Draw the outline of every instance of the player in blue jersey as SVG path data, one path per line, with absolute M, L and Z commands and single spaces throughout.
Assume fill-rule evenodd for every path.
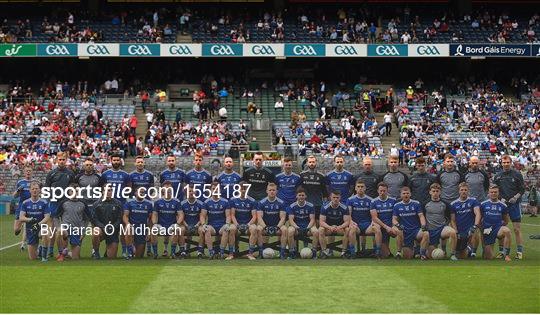
M 203 228 L 205 233 L 205 242 L 209 251 L 209 259 L 224 258 L 226 245 L 229 245 L 229 255 L 224 259 L 230 260 L 234 258 L 235 246 L 234 242 L 230 242 L 229 239 L 230 234 L 236 234 L 236 226 L 232 223 L 230 205 L 228 201 L 217 193 L 213 193 L 211 197 L 204 202 L 204 209 L 201 211 L 203 219 L 206 223 Z M 214 235 L 216 242 L 221 236 L 219 249 L 219 253 L 213 248 L 213 237 Z M 211 183 L 211 191 L 216 191 L 220 184 L 216 181 Z
M 234 164 L 232 157 L 226 157 L 224 160 L 224 166 L 223 170 L 216 178 L 220 185 L 221 196 L 228 200 L 233 199 L 233 192 L 239 187 L 234 185 L 238 185 L 242 178 L 237 172 L 233 170 Z
M 198 236 L 197 255 L 198 259 L 203 257 L 204 239 L 204 232 L 203 227 L 204 223 L 201 218 L 201 213 L 204 208 L 204 205 L 202 201 L 196 199 L 193 186 L 186 186 L 186 190 L 187 198 L 180 203 L 180 217 L 181 231 L 179 239 L 180 250 L 180 254 L 179 258 L 185 258 L 188 256 L 189 248 L 188 239 L 192 241 L 193 237 Z
M 232 223 L 237 227 L 237 235 L 228 235 L 235 241 L 235 236 L 245 235 L 249 236 L 249 240 L 248 259 L 253 260 L 257 259 L 253 255 L 258 240 L 257 219 L 257 202 L 251 197 L 247 195 L 247 183 L 243 181 L 239 182 L 240 188 L 239 197 L 230 199 L 231 217 Z
M 451 240 L 451 253 L 450 260 L 457 261 L 458 259 L 456 255 L 457 239 L 457 235 L 456 230 L 449 226 L 450 218 L 450 206 L 441 200 L 441 186 L 437 183 L 433 183 L 430 187 L 430 201 L 428 201 L 424 207 L 424 213 L 426 220 L 430 239 L 427 255 L 431 259 L 431 253 L 442 241 Z M 442 250 L 446 253 L 445 249 Z
M 273 183 L 269 183 L 267 186 L 267 197 L 261 200 L 258 205 L 257 213 L 258 219 L 257 217 L 259 236 L 258 240 L 259 250 L 259 258 L 262 258 L 262 254 L 264 247 L 265 239 L 270 236 L 279 236 L 280 240 L 280 257 L 284 257 L 288 238 L 286 225 L 285 225 L 287 216 L 284 202 L 281 199 L 277 198 L 277 185 Z
M 18 198 L 18 206 L 15 212 L 15 218 L 13 227 L 15 235 L 19 235 L 22 230 L 23 233 L 21 239 L 21 251 L 25 249 L 26 243 L 26 237 L 25 233 L 26 229 L 23 229 L 23 222 L 19 220 L 20 208 L 22 202 L 30 198 L 30 183 L 32 180 L 32 175 L 33 171 L 30 166 L 26 166 L 23 171 L 24 173 L 24 178 L 16 182 L 16 189 L 13 195 L 14 198 Z
M 205 191 L 211 186 L 212 182 L 212 176 L 208 171 L 203 168 L 203 156 L 198 154 L 194 158 L 194 168 L 186 172 L 185 183 L 189 185 L 193 185 L 195 190 L 200 192 L 200 197 L 198 199 L 202 201 L 206 200 Z M 196 192 L 197 196 L 199 193 Z
M 30 197 L 21 203 L 19 220 L 25 223 L 28 247 L 28 253 L 29 259 L 33 260 L 41 256 L 42 261 L 47 261 L 48 253 L 48 243 L 49 239 L 47 233 L 43 231 L 47 229 L 50 216 L 48 210 L 49 206 L 47 201 L 40 198 L 41 186 L 38 182 L 30 182 Z M 43 245 L 39 246 L 40 238 L 42 241 Z M 39 249 L 42 253 L 37 253 Z M 46 229 L 42 229 L 43 226 Z
M 132 259 L 133 257 L 142 258 L 143 256 L 147 237 L 149 233 L 147 233 L 150 227 L 148 223 L 153 211 L 153 203 L 149 200 L 144 198 L 145 193 L 141 190 L 135 190 L 135 198 L 127 201 L 123 207 L 123 221 L 126 232 L 126 244 L 128 247 L 128 254 L 127 259 Z
M 480 239 L 480 235 L 479 230 L 481 219 L 480 205 L 476 199 L 469 196 L 469 186 L 465 181 L 459 184 L 459 191 L 460 197 L 451 203 L 451 225 L 457 232 L 458 240 L 456 249 L 458 253 L 458 258 L 463 259 L 469 257 L 473 258 L 476 257 L 476 252 Z
M 481 203 L 480 208 L 482 216 L 483 247 L 484 245 L 483 255 L 485 259 L 492 259 L 494 256 L 493 249 L 493 245 L 497 239 L 501 240 L 503 244 L 503 255 L 505 261 L 511 261 L 510 255 L 511 237 L 511 231 L 507 226 L 510 220 L 507 206 L 499 199 L 500 197 L 499 187 L 495 185 L 491 185 L 489 189 L 489 199 Z
M 336 190 L 330 194 L 330 201 L 323 205 L 321 209 L 319 221 L 319 229 L 321 253 L 320 257 L 324 259 L 330 256 L 330 252 L 327 248 L 327 243 L 326 236 L 334 236 L 338 235 L 343 236 L 342 243 L 342 251 L 341 255 L 343 258 L 347 257 L 348 236 L 349 232 L 350 216 L 346 205 L 340 202 L 341 198 L 341 192 Z
M 170 238 L 171 246 L 171 258 L 175 258 L 178 241 L 178 238 L 180 234 L 180 226 L 179 217 L 180 201 L 173 197 L 173 192 L 172 183 L 166 181 L 162 185 L 162 192 L 164 193 L 164 197 L 154 202 L 154 206 L 152 214 L 152 231 L 151 235 L 152 251 L 154 259 L 158 259 L 158 236 L 162 236 L 165 238 Z M 165 247 L 162 256 L 166 257 L 168 256 L 167 245 L 164 244 Z M 154 231 L 159 231 L 159 233 L 155 233 Z
M 384 182 L 380 182 L 377 187 L 378 197 L 373 199 L 370 206 L 371 210 L 370 210 L 372 222 L 380 227 L 381 233 L 381 257 L 385 258 L 390 255 L 390 250 L 389 245 L 390 237 L 396 238 L 400 232 L 398 229 L 393 227 L 392 221 L 393 207 L 397 201 L 393 198 L 389 197 L 388 192 L 388 185 Z M 401 257 L 401 247 L 398 247 L 397 258 Z
M 420 242 L 420 256 L 423 261 L 427 259 L 426 253 L 429 242 L 429 234 L 427 230 L 426 222 L 421 205 L 418 201 L 411 200 L 411 192 L 409 187 L 405 186 L 401 188 L 401 201 L 396 203 L 393 208 L 393 214 L 392 221 L 393 225 L 402 231 L 403 239 L 403 258 L 410 259 L 414 257 L 413 249 L 414 241 Z M 398 246 L 401 242 L 401 234 L 398 234 Z
M 140 189 L 146 196 L 146 199 L 152 199 L 148 197 L 148 189 L 154 186 L 154 176 L 152 173 L 145 169 L 145 162 L 143 156 L 137 156 L 135 160 L 135 170 L 129 174 L 129 180 L 131 184 L 133 196 L 136 196 L 136 190 Z
M 308 238 L 312 237 L 312 244 L 311 249 L 313 254 L 312 258 L 316 258 L 317 248 L 319 244 L 319 230 L 317 229 L 315 217 L 315 210 L 313 204 L 306 201 L 307 197 L 305 191 L 302 187 L 298 187 L 296 193 L 296 202 L 292 203 L 287 209 L 289 226 L 287 234 L 288 236 L 288 242 L 290 254 L 289 258 L 292 259 L 296 258 L 297 251 L 296 246 L 295 236 L 300 236 L 304 238 Z M 281 258 L 285 258 L 282 255 Z
M 279 199 L 283 200 L 286 206 L 290 205 L 296 201 L 296 189 L 300 186 L 301 182 L 301 177 L 297 174 L 292 172 L 293 168 L 292 159 L 286 157 L 283 162 L 283 171 L 277 175 L 275 179 L 277 186 L 278 193 L 277 196 Z
M 341 195 L 341 202 L 345 204 L 347 200 L 351 195 L 351 189 L 354 185 L 354 176 L 348 171 L 344 169 L 344 158 L 341 156 L 334 156 L 334 163 L 335 169 L 331 171 L 326 174 L 327 187 L 329 190 L 329 192 L 334 191 L 339 191 Z
M 375 240 L 375 255 L 380 258 L 381 256 L 382 235 L 380 226 L 373 222 L 371 214 L 371 205 L 373 200 L 368 196 L 366 194 L 366 186 L 363 180 L 359 179 L 356 181 L 355 188 L 356 194 L 348 198 L 346 205 L 347 205 L 348 211 L 351 218 L 349 229 L 349 253 L 352 259 L 356 254 L 355 244 L 357 243 L 357 235 L 363 235 L 374 236 Z

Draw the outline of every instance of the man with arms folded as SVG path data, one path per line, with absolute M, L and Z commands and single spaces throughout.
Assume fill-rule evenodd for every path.
M 316 259 L 316 252 L 319 241 L 319 232 L 316 226 L 315 219 L 314 205 L 306 201 L 306 195 L 305 191 L 302 187 L 298 187 L 296 194 L 296 202 L 292 203 L 287 209 L 289 225 L 287 234 L 290 253 L 289 258 L 294 259 L 296 258 L 297 252 L 295 236 L 299 236 L 303 237 L 312 238 L 312 257 Z
M 232 224 L 235 225 L 237 230 L 236 235 L 229 235 L 230 240 L 229 241 L 235 244 L 237 235 L 249 236 L 249 248 L 247 257 L 251 260 L 257 259 L 253 255 L 258 240 L 257 219 L 257 202 L 252 198 L 247 195 L 247 183 L 243 181 L 239 182 L 240 188 L 240 197 L 231 199 L 230 202 Z
M 451 204 L 451 225 L 457 232 L 458 240 L 457 244 L 458 258 L 463 259 L 469 257 L 474 258 L 480 241 L 480 235 L 478 232 L 481 220 L 480 204 L 476 199 L 469 196 L 469 188 L 467 183 L 463 182 L 459 186 L 460 197 Z
M 493 245 L 498 238 L 503 243 L 503 256 L 505 261 L 511 261 L 510 255 L 511 237 L 511 230 L 507 227 L 509 220 L 508 207 L 499 198 L 499 187 L 493 184 L 489 189 L 489 199 L 481 203 L 480 208 L 482 215 L 482 223 L 483 243 L 484 249 L 483 254 L 485 259 L 493 259 Z
M 347 241 L 349 231 L 350 217 L 347 207 L 340 202 L 341 198 L 341 193 L 338 191 L 333 191 L 330 195 L 330 201 L 325 204 L 321 209 L 319 223 L 319 231 L 321 250 L 321 258 L 324 259 L 330 256 L 330 252 L 327 248 L 326 236 L 333 236 L 338 235 L 343 236 L 342 245 L 342 250 L 341 257 L 346 258 Z
M 334 156 L 334 163 L 335 169 L 327 173 L 326 178 L 327 186 L 330 191 L 339 191 L 341 194 L 341 202 L 345 203 L 351 194 L 351 187 L 353 186 L 354 180 L 352 173 L 344 169 L 344 158 L 341 156 Z
M 435 176 L 426 172 L 426 161 L 422 156 L 416 159 L 415 165 L 417 172 L 411 176 L 410 180 L 410 184 L 412 199 L 420 202 L 423 207 L 430 201 L 430 189 L 431 185 L 435 182 Z
M 221 196 L 228 200 L 233 199 L 233 193 L 235 189 L 235 185 L 237 185 L 242 179 L 240 175 L 233 169 L 234 165 L 234 160 L 230 157 L 225 157 L 223 170 L 216 178 L 220 185 Z
M 370 211 L 372 222 L 380 227 L 381 233 L 381 257 L 386 259 L 390 254 L 390 250 L 389 245 L 390 237 L 396 237 L 402 233 L 397 228 L 393 228 L 392 220 L 393 210 L 396 200 L 388 196 L 388 185 L 383 182 L 378 183 L 378 197 L 372 200 L 370 207 Z M 402 237 L 398 239 L 397 246 L 396 258 L 401 258 L 401 244 Z
M 259 241 L 259 258 L 262 258 L 264 238 L 272 236 L 278 236 L 280 239 L 280 256 L 281 258 L 285 257 L 285 249 L 288 241 L 287 228 L 285 225 L 287 216 L 285 206 L 283 201 L 277 197 L 277 185 L 273 183 L 269 183 L 267 186 L 267 197 L 261 200 L 258 205 L 257 214 L 257 219 L 259 235 L 258 239 Z
M 400 198 L 400 192 L 402 187 L 409 185 L 409 181 L 408 176 L 404 173 L 398 170 L 399 164 L 399 156 L 391 155 L 388 160 L 388 165 L 389 171 L 382 176 L 382 181 L 388 185 L 388 195 L 396 200 Z
M 289 158 L 285 158 L 283 164 L 283 172 L 276 175 L 276 181 L 278 192 L 277 198 L 282 199 L 287 207 L 296 201 L 296 189 L 300 186 L 301 180 L 300 176 L 292 171 L 293 167 L 292 160 Z

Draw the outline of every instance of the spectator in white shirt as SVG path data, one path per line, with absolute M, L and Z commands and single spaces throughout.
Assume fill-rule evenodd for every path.
M 275 103 L 275 109 L 280 109 L 282 112 L 284 109 L 284 104 L 282 100 L 280 99 L 278 99 Z

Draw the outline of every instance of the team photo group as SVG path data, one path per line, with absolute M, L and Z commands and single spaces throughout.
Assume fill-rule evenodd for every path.
M 524 258 L 523 239 L 521 231 L 521 201 L 526 187 L 521 172 L 514 170 L 511 156 L 502 156 L 502 170 L 491 177 L 481 169 L 478 157 L 471 157 L 465 172 L 457 168 L 454 155 L 445 155 L 440 173 L 432 174 L 426 171 L 427 162 L 423 157 L 416 158 L 414 175 L 408 175 L 398 169 L 398 156 L 388 157 L 387 171 L 382 174 L 375 173 L 371 158 L 362 159 L 362 172 L 354 174 L 344 169 L 344 156 L 333 157 L 334 169 L 326 174 L 319 172 L 315 155 L 307 157 L 304 170 L 299 174 L 293 173 L 293 160 L 286 158 L 282 161 L 282 171 L 277 175 L 263 165 L 264 156 L 260 151 L 253 155 L 253 165 L 240 174 L 235 171 L 234 159 L 227 157 L 223 158 L 223 171 L 216 177 L 203 168 L 203 155 L 195 155 L 192 170 L 181 170 L 174 155 L 165 157 L 166 168 L 157 175 L 146 171 L 144 157 L 136 157 L 133 173 L 123 171 L 121 155 L 111 155 L 111 168 L 98 174 L 92 159 L 85 159 L 79 170 L 69 165 L 66 153 L 61 152 L 56 155 L 56 167 L 48 173 L 44 182 L 34 180 L 32 167 L 24 168 L 24 179 L 19 180 L 14 195 L 19 199 L 13 231 L 22 238 L 22 249 L 27 246 L 28 259 L 46 261 L 53 259 L 60 261 L 90 257 L 94 259 L 114 259 L 120 255 L 127 260 L 143 258 L 200 259 L 266 259 L 276 257 L 283 259 L 325 259 L 333 257 L 352 259 L 361 257 L 407 259 L 449 259 L 454 261 L 475 258 L 511 260 Z M 44 188 L 71 190 L 85 188 L 89 191 L 103 191 L 99 197 L 82 194 L 66 194 L 57 199 L 43 195 Z M 150 189 L 159 187 L 162 194 L 151 196 Z M 114 193 L 129 188 L 129 194 Z M 86 246 L 81 254 L 82 242 L 92 243 Z

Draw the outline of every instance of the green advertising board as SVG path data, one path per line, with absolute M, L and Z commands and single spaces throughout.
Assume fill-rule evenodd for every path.
M 37 54 L 36 44 L 0 44 L 0 57 L 35 57 Z

